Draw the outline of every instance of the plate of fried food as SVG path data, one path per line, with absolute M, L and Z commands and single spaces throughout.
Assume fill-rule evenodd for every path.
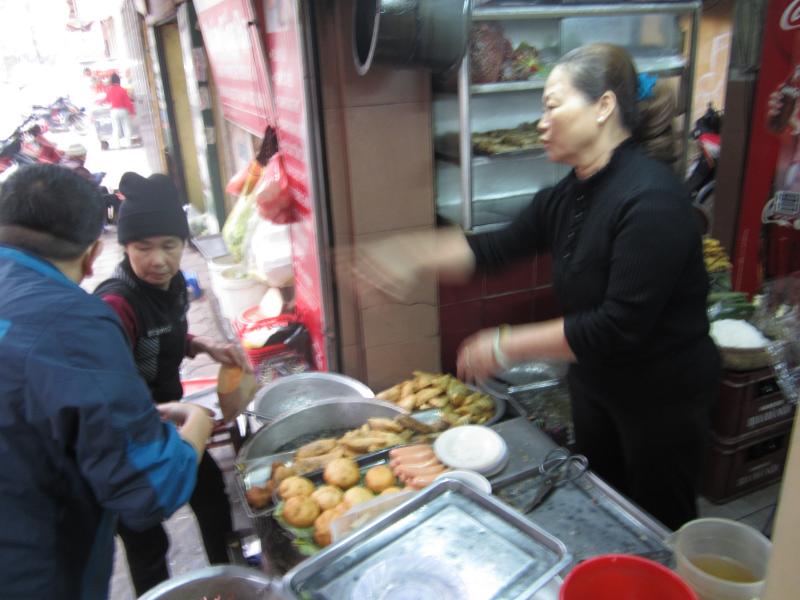
M 390 402 L 411 413 L 419 411 L 436 411 L 438 417 L 448 426 L 456 426 L 470 424 L 490 425 L 501 418 L 505 409 L 505 401 L 490 396 L 469 386 L 450 374 L 413 371 L 413 378 L 401 382 L 376 394 L 376 398 Z

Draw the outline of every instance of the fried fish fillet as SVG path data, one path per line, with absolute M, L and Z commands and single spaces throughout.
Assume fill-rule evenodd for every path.
M 296 451 L 295 456 L 296 459 L 310 458 L 311 457 L 320 456 L 328 453 L 334 449 L 337 443 L 336 438 L 326 438 L 311 442 L 302 446 Z

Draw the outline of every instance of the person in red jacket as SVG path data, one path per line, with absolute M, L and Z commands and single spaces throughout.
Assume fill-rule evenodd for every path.
M 120 84 L 120 77 L 115 73 L 110 76 L 110 84 L 106 87 L 105 96 L 105 101 L 111 106 L 110 113 L 113 132 L 113 136 L 117 143 L 118 147 L 129 146 L 131 141 L 132 133 L 131 129 L 132 125 L 131 117 L 135 115 L 135 108 L 128 93 Z

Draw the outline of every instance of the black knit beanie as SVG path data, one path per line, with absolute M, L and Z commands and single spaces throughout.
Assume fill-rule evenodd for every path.
M 133 172 L 125 172 L 121 178 L 119 188 L 125 199 L 120 206 L 117 226 L 118 240 L 121 245 L 154 236 L 175 236 L 185 240 L 189 238 L 189 229 L 186 215 L 179 202 L 177 189 L 171 179 L 163 174 L 154 174 L 147 178 Z

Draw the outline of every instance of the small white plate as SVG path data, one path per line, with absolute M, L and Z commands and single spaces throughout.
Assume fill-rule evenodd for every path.
M 440 474 L 435 480 L 448 479 L 453 479 L 461 482 L 467 485 L 476 491 L 491 494 L 492 490 L 492 486 L 488 479 L 479 473 L 473 471 L 463 470 L 453 470 Z
M 481 473 L 490 472 L 497 469 L 504 461 L 508 453 L 508 448 L 506 443 L 500 435 L 488 427 L 477 425 L 464 425 L 447 430 L 438 437 L 433 446 L 434 452 L 441 462 L 452 468 L 474 471 Z

